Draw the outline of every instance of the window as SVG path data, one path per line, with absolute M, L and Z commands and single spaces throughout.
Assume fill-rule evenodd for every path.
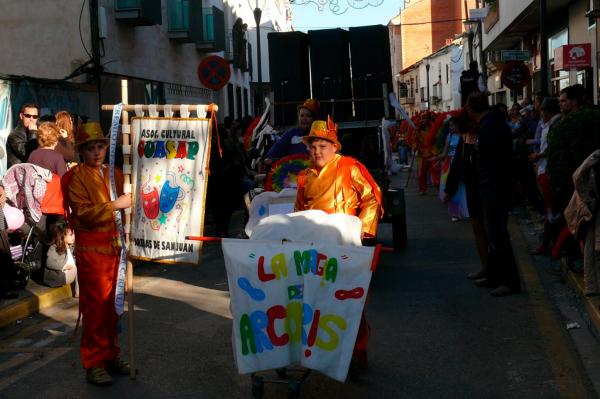
M 446 83 L 449 83 L 449 66 L 450 65 L 446 64 Z
M 234 95 L 234 89 L 232 84 L 228 84 L 227 87 L 227 91 L 228 111 L 228 116 L 232 118 L 235 118 L 234 107 L 235 102 Z
M 236 111 L 237 119 L 240 120 L 242 119 L 242 96 L 241 87 L 237 86 L 236 89 Z
M 568 44 L 568 29 L 565 29 L 548 38 L 549 59 L 554 59 L 554 50 L 564 45 Z
M 592 10 L 596 10 L 600 9 L 600 1 L 598 0 L 589 0 L 589 1 L 587 5 L 586 16 Z M 596 19 L 595 15 L 592 14 L 588 16 L 588 29 L 593 29 L 596 25 Z
M 420 90 L 420 97 L 422 102 L 425 101 L 425 91 L 424 87 L 421 87 Z
M 556 71 L 552 71 L 554 70 L 553 66 L 554 64 L 552 61 L 551 65 L 550 70 L 552 70 L 551 86 L 552 86 L 552 96 L 558 96 L 561 90 L 569 86 L 569 72 L 564 70 Z

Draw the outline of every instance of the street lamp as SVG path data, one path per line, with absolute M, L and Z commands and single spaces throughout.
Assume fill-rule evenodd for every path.
M 259 102 L 258 107 L 259 113 L 262 113 L 264 98 L 263 92 L 262 77 L 262 63 L 261 50 L 260 23 L 262 15 L 262 10 L 265 6 L 267 0 L 255 0 L 255 6 L 253 10 L 253 13 L 256 24 L 257 58 L 257 67 L 258 87 L 257 94 L 258 92 Z M 250 1 L 248 0 L 248 3 L 251 7 Z
M 426 64 L 426 75 L 427 93 L 427 109 L 430 110 L 430 84 L 429 75 L 430 65 L 428 61 Z

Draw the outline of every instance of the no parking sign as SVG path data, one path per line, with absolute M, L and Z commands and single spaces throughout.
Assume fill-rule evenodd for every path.
M 227 84 L 231 75 L 229 63 L 223 58 L 215 55 L 206 57 L 202 60 L 198 67 L 198 75 L 199 79 L 204 86 L 215 91 L 219 90 Z

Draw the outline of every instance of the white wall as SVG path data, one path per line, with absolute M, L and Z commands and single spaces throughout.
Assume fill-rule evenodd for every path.
M 537 0 L 498 0 L 497 2 L 499 9 L 499 19 L 487 34 L 483 30 L 482 40 L 483 38 L 483 46 L 484 50 L 532 3 Z
M 59 79 L 66 77 L 76 67 L 88 59 L 80 40 L 78 25 L 81 2 L 62 0 L 53 1 L 41 0 L 20 1 L 16 0 L 1 0 L 0 5 L 0 73 L 5 74 L 33 76 L 42 78 Z M 89 25 L 89 15 L 86 3 L 82 18 L 82 33 L 83 39 L 90 52 Z

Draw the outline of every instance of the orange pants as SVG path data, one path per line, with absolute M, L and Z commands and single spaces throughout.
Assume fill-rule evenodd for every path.
M 115 292 L 119 259 L 119 255 L 107 253 L 113 252 L 112 239 L 112 234 L 106 233 L 93 233 L 76 231 L 76 247 L 101 246 L 102 253 L 91 250 L 81 249 L 77 252 L 77 264 L 80 293 L 79 304 L 83 319 L 80 353 L 84 369 L 105 366 L 106 361 L 116 358 L 119 354 L 117 331 L 118 316 L 115 309 Z
M 417 176 L 418 180 L 419 192 L 423 193 L 427 191 L 429 172 L 430 174 L 431 164 L 429 161 L 430 157 L 417 157 Z

